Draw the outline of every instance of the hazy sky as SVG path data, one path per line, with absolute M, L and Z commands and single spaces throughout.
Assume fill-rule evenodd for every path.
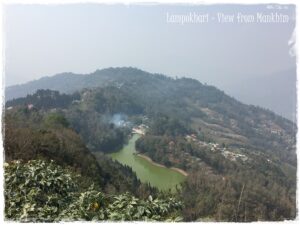
M 139 6 L 83 4 L 75 5 L 10 5 L 5 7 L 5 33 L 6 61 L 5 68 L 7 85 L 19 84 L 48 75 L 64 72 L 89 73 L 102 68 L 120 66 L 130 66 L 137 67 L 150 72 L 157 72 L 173 76 L 189 76 L 220 87 L 225 84 L 241 77 L 270 75 L 275 72 L 286 70 L 295 66 L 295 58 L 290 57 L 288 42 L 292 34 L 295 24 L 295 10 L 294 6 L 288 6 L 284 9 L 267 9 L 266 5 L 247 6 L 227 5 L 197 6 L 169 5 Z M 217 20 L 217 13 L 234 14 L 238 13 L 249 14 L 277 12 L 289 15 L 291 20 L 287 23 L 257 23 L 245 24 L 229 23 L 223 24 L 213 21 L 207 23 L 187 24 L 183 25 L 167 23 L 167 15 L 191 13 L 200 14 L 208 13 Z

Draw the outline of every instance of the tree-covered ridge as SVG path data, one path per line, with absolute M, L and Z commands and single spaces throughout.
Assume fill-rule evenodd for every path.
M 238 221 L 276 220 L 294 219 L 296 214 L 296 125 L 289 121 L 265 109 L 240 103 L 216 88 L 188 78 L 175 79 L 130 68 L 109 68 L 80 78 L 80 82 L 67 90 L 60 86 L 62 92 L 75 92 L 68 95 L 49 90 L 40 90 L 35 94 L 7 102 L 5 120 L 8 125 L 4 135 L 14 138 L 5 142 L 6 159 L 34 159 L 38 157 L 55 160 L 62 166 L 71 166 L 91 180 L 86 185 L 100 178 L 99 186 L 107 193 L 123 193 L 128 191 L 142 197 L 159 194 L 156 190 L 140 183 L 130 169 L 108 159 L 103 153 L 118 150 L 127 140 L 132 128 L 142 124 L 146 128 L 145 133 L 136 143 L 137 150 L 155 161 L 170 167 L 177 167 L 187 171 L 189 175 L 181 190 L 177 195 L 181 197 L 184 207 L 182 211 L 185 221 L 201 220 Z M 62 83 L 68 81 L 73 75 L 69 74 L 65 76 L 60 75 L 53 78 L 45 78 L 48 82 L 58 80 Z M 89 170 L 95 165 L 95 160 L 100 168 L 99 172 Z M 88 150 L 93 150 L 96 159 Z M 27 141 L 34 144 L 23 145 Z
M 128 193 L 124 193 L 119 195 L 109 195 L 92 186 L 84 189 L 80 188 L 77 175 L 57 165 L 54 161 L 48 162 L 37 160 L 32 160 L 25 163 L 18 161 L 13 161 L 6 163 L 4 168 L 5 174 L 5 218 L 11 220 L 25 222 L 42 222 L 75 221 L 81 220 L 90 221 L 138 221 L 142 220 L 151 221 L 177 221 L 181 220 L 179 211 L 182 207 L 182 203 L 171 197 L 166 197 L 162 199 L 153 199 L 150 194 L 147 199 L 139 199 Z
M 57 91 L 38 89 L 35 93 L 31 95 L 27 95 L 26 97 L 15 99 L 12 101 L 8 101 L 6 104 L 7 107 L 10 107 L 24 105 L 22 106 L 32 105 L 37 108 L 41 109 L 45 109 L 45 110 L 53 108 L 66 108 L 73 102 L 79 99 L 80 97 L 79 93 L 77 93 L 70 95 L 65 94 L 61 94 Z
M 167 115 L 173 118 L 178 119 L 199 134 L 212 139 L 221 144 L 238 145 L 251 149 L 255 149 L 277 155 L 282 160 L 286 161 L 295 165 L 295 143 L 296 125 L 290 121 L 279 116 L 270 111 L 258 107 L 246 105 L 241 103 L 214 87 L 202 84 L 196 80 L 188 78 L 173 79 L 162 75 L 149 73 L 133 68 L 110 68 L 102 70 L 98 70 L 91 74 L 82 76 L 78 75 L 74 75 L 74 80 L 72 74 L 63 74 L 52 77 L 45 78 L 32 82 L 36 88 L 34 91 L 40 88 L 45 88 L 49 83 L 49 88 L 66 93 L 80 92 L 80 96 L 73 94 L 77 98 L 71 105 L 72 110 L 66 110 L 75 116 L 72 117 L 80 118 L 90 111 L 102 114 L 115 112 L 119 113 L 134 114 L 142 113 L 146 115 L 150 118 L 155 118 L 159 114 Z M 94 117 L 93 121 L 99 121 L 99 115 L 88 115 Z M 94 147 L 102 149 L 94 143 L 90 143 L 89 147 Z M 7 102 L 7 106 L 13 105 L 16 100 Z M 75 124 L 77 130 L 81 135 L 85 134 L 87 129 L 83 133 L 79 132 L 79 126 Z M 19 90 L 26 86 L 20 85 Z M 117 142 L 117 138 L 113 139 Z

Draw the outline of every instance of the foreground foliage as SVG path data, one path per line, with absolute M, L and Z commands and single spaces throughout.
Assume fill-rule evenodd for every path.
M 40 160 L 32 160 L 26 163 L 18 161 L 13 161 L 10 163 L 5 163 L 5 213 L 6 219 L 25 222 L 49 222 L 62 221 L 85 220 L 89 221 L 94 220 L 110 220 L 114 221 L 125 220 L 132 220 L 136 221 L 140 220 L 163 221 L 181 221 L 181 216 L 180 218 L 178 212 L 182 207 L 182 203 L 171 197 L 163 199 L 153 199 L 151 195 L 146 199 L 140 199 L 135 197 L 128 193 L 117 195 L 107 195 L 97 190 L 92 186 L 87 190 L 80 192 L 77 183 L 78 178 L 67 170 L 56 164 L 52 160 L 50 163 Z
M 117 194 L 128 192 L 144 197 L 149 195 L 156 196 L 157 191 L 150 187 L 141 183 L 133 172 L 132 169 L 121 164 L 113 161 L 103 153 L 99 152 L 95 156 L 85 145 L 85 144 L 78 134 L 71 127 L 65 127 L 66 120 L 61 113 L 55 113 L 45 112 L 41 110 L 29 110 L 23 107 L 17 107 L 5 112 L 5 137 L 4 141 L 5 159 L 8 162 L 15 160 L 20 160 L 24 162 L 31 160 L 41 159 L 47 161 L 54 160 L 59 166 L 66 167 L 75 172 L 80 174 L 79 183 L 80 188 L 88 188 L 92 183 L 100 188 L 106 193 Z

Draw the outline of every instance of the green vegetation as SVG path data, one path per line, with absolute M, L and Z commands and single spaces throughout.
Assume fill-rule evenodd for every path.
M 102 188 L 109 193 L 121 193 L 128 191 L 142 196 L 150 191 L 150 188 L 146 187 L 140 183 L 131 169 L 111 160 L 103 154 L 98 154 L 96 158 L 86 147 L 79 135 L 70 128 L 57 121 L 66 121 L 62 116 L 51 113 L 43 113 L 35 110 L 31 110 L 21 107 L 6 112 L 5 117 L 5 137 L 4 141 L 5 157 L 5 161 L 8 162 L 15 160 L 21 160 L 25 162 L 35 159 L 53 160 L 58 164 L 81 174 L 80 182 L 87 187 L 93 183 L 97 186 Z M 61 118 L 57 120 L 48 118 Z
M 45 109 L 45 110 L 53 108 L 65 108 L 69 106 L 72 102 L 78 100 L 80 96 L 77 92 L 71 95 L 61 94 L 57 91 L 47 90 L 38 89 L 33 95 L 28 95 L 25 97 L 12 100 L 14 101 L 9 101 L 5 104 L 9 107 L 12 106 L 17 106 L 21 105 L 26 106 L 29 104 L 31 104 L 40 109 Z
M 189 221 L 200 220 L 207 217 L 218 221 L 246 222 L 253 221 L 282 221 L 288 219 L 294 219 L 296 215 L 296 211 L 295 190 L 292 192 L 285 187 L 279 185 L 275 182 L 268 180 L 261 174 L 257 174 L 253 171 L 245 171 L 222 177 L 213 174 L 209 174 L 204 170 L 198 170 L 189 176 L 187 182 L 183 185 L 182 197 L 184 200 L 185 207 L 183 211 L 184 218 Z
M 137 105 L 134 101 L 114 87 L 106 87 L 108 88 L 98 89 L 93 91 L 87 90 L 83 90 L 81 93 L 81 101 L 72 104 L 65 113 L 66 117 L 70 122 L 72 127 L 78 132 L 89 148 L 93 151 L 111 152 L 120 149 L 126 141 L 126 137 L 129 133 L 129 129 L 125 127 L 121 127 L 113 123 L 111 116 L 120 112 L 127 114 L 125 115 L 138 114 L 142 113 L 142 108 Z
M 53 161 L 49 163 L 38 160 L 36 161 L 28 161 L 28 163 L 24 164 L 19 161 L 13 161 L 8 164 L 6 163 L 4 168 L 5 174 L 5 214 L 8 219 L 18 220 L 26 222 L 33 221 L 52 221 L 59 216 L 60 211 L 68 206 L 72 200 L 73 196 L 72 195 L 76 188 L 77 188 L 73 180 L 74 178 L 68 173 L 60 167 L 54 164 Z
M 63 74 L 50 78 L 45 78 L 16 88 L 15 95 L 24 95 L 40 89 L 52 88 L 68 94 L 61 94 L 56 91 L 42 90 L 26 97 L 7 101 L 5 115 L 5 159 L 8 163 L 14 160 L 21 160 L 25 162 L 38 159 L 52 161 L 78 175 L 78 186 L 82 193 L 93 184 L 97 192 L 85 193 L 89 200 L 94 195 L 106 199 L 106 196 L 124 194 L 120 201 L 130 201 L 134 198 L 138 198 L 145 202 L 149 195 L 154 197 L 165 196 L 156 189 L 140 182 L 131 168 L 112 160 L 103 153 L 113 153 L 122 148 L 128 141 L 132 128 L 141 124 L 147 125 L 146 134 L 136 142 L 136 149 L 153 160 L 168 167 L 179 167 L 190 174 L 176 195 L 184 204 L 181 212 L 185 221 L 205 220 L 228 221 L 245 221 L 294 219 L 296 215 L 296 172 L 297 168 L 296 147 L 296 138 L 297 126 L 290 121 L 262 108 L 242 104 L 216 88 L 188 78 L 173 79 L 162 75 L 154 74 L 131 68 L 109 68 L 84 76 L 69 74 Z M 124 217 L 113 214 L 111 218 L 106 210 L 96 215 L 95 219 L 134 218 L 135 208 Z M 80 219 L 84 217 L 80 211 L 71 216 L 73 210 L 64 212 L 71 218 Z M 114 122 L 114 115 L 124 115 L 124 121 Z M 80 203 L 72 202 L 75 208 L 80 204 L 86 204 L 83 196 Z M 147 214 L 149 219 L 158 219 L 153 216 Z M 161 220 L 168 218 L 163 214 Z M 109 205 L 114 202 L 110 199 Z
M 183 135 L 188 133 L 188 129 L 185 126 L 180 120 L 175 118 L 171 118 L 168 116 L 160 115 L 156 115 L 151 125 L 151 128 L 150 133 L 157 135 L 161 135 L 176 136 Z
M 52 126 L 58 126 L 69 127 L 69 123 L 63 115 L 56 113 L 52 113 L 48 115 L 45 119 L 45 124 L 51 127 Z
M 64 221 L 85 220 L 89 221 L 94 220 L 111 220 L 115 221 L 124 220 L 134 221 L 141 220 L 162 221 L 166 220 L 173 221 L 177 221 L 181 220 L 177 211 L 182 207 L 182 203 L 171 197 L 164 199 L 153 199 L 151 195 L 145 200 L 136 198 L 128 193 L 117 195 L 108 195 L 96 189 L 92 186 L 84 191 L 80 190 L 76 175 L 57 165 L 52 161 L 48 163 L 44 161 L 37 160 L 33 160 L 26 163 L 18 161 L 13 161 L 9 164 L 5 163 L 5 215 L 7 219 L 25 222 L 47 222 Z
M 270 162 L 265 159 L 266 155 L 250 153 L 247 154 L 248 160 L 244 161 L 240 160 L 231 160 L 222 155 L 222 150 L 211 150 L 211 145 L 199 145 L 197 141 L 188 141 L 183 137 L 173 137 L 165 134 L 162 136 L 156 136 L 149 134 L 137 140 L 136 145 L 138 151 L 149 156 L 154 160 L 167 166 L 173 166 L 188 171 L 189 175 L 187 179 L 183 184 L 181 196 L 185 206 L 183 212 L 184 219 L 188 221 L 202 220 L 204 218 L 210 218 L 210 220 L 223 221 L 251 221 L 264 220 L 268 221 L 272 220 L 276 221 L 295 218 L 296 214 L 295 195 L 296 197 L 296 172 L 295 168 L 288 170 L 284 169 L 286 165 L 274 159 Z

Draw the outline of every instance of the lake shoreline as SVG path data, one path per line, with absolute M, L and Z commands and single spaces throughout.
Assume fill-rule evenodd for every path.
M 142 158 L 146 160 L 152 164 L 156 166 L 164 168 L 168 168 L 169 167 L 167 167 L 164 165 L 154 162 L 150 157 L 140 153 L 136 153 L 137 156 Z M 169 169 L 170 169 L 179 173 L 186 177 L 188 176 L 188 173 L 185 171 L 179 168 L 174 167 L 170 167 Z
M 157 188 L 162 191 L 165 190 L 170 190 L 174 193 L 176 190 L 176 186 L 181 184 L 186 178 L 186 173 L 179 172 L 177 169 L 165 167 L 166 166 L 153 162 L 150 158 L 146 158 L 146 155 L 141 156 L 137 157 L 138 152 L 135 147 L 135 142 L 139 139 L 141 135 L 137 134 L 133 134 L 126 145 L 119 151 L 114 153 L 108 154 L 112 160 L 115 160 L 124 165 L 131 167 L 132 171 L 136 173 L 136 177 L 143 183 L 148 183 L 152 186 Z

